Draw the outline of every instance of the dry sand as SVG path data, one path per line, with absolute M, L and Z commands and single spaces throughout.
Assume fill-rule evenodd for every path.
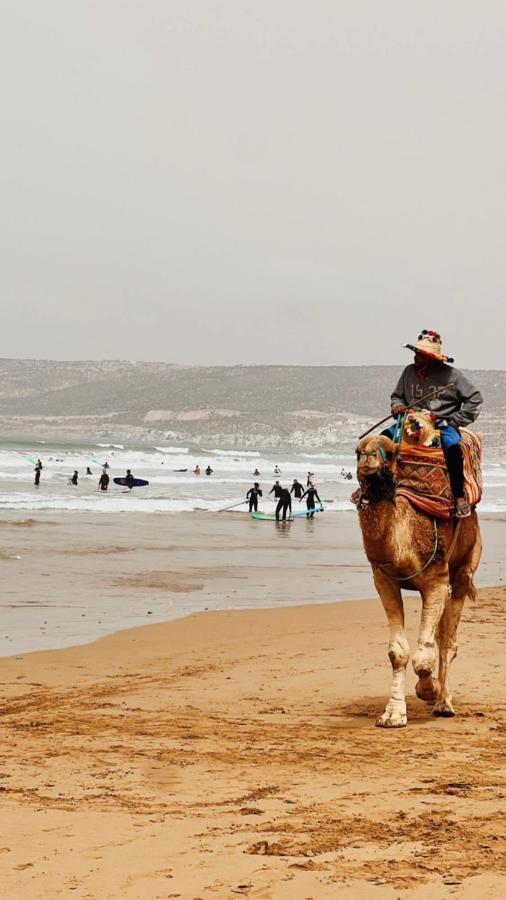
M 506 589 L 481 590 L 478 603 L 465 609 L 453 679 L 458 717 L 450 720 L 433 719 L 427 706 L 413 697 L 414 675 L 410 674 L 409 727 L 394 732 L 373 728 L 386 699 L 390 682 L 384 615 L 377 600 L 264 610 L 203 613 L 168 623 L 127 630 L 89 645 L 0 660 L 2 686 L 0 787 L 2 802 L 0 853 L 0 895 L 6 898 L 190 898 L 347 898 L 502 898 L 506 893 L 504 818 L 504 669 Z M 421 601 L 413 595 L 407 601 L 408 634 L 413 645 Z

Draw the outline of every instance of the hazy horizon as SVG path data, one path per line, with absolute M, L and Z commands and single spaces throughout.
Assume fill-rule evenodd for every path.
M 258 363 L 245 361 L 233 363 L 183 363 L 177 360 L 147 359 L 110 358 L 106 357 L 99 358 L 77 357 L 72 358 L 64 357 L 45 357 L 41 356 L 25 357 L 0 356 L 0 361 L 35 362 L 88 363 L 116 363 L 120 364 L 127 363 L 134 365 L 141 364 L 166 365 L 184 368 L 214 368 L 253 367 L 310 368 L 389 368 L 411 364 L 413 360 L 412 354 L 405 360 L 394 361 L 387 363 L 327 363 L 323 364 L 301 363 L 282 363 L 274 362 Z M 462 365 L 457 368 L 468 370 L 490 372 L 496 371 L 501 373 L 506 372 L 506 365 L 502 367 L 492 366 L 474 366 Z
M 441 331 L 445 351 L 459 368 L 499 369 L 504 366 L 506 260 L 503 247 L 506 222 L 506 4 L 492 0 L 478 6 L 469 0 L 407 4 L 401 0 L 374 2 L 260 0 L 253 6 L 241 0 L 171 0 L 47 1 L 27 0 L 3 10 L 0 59 L 3 126 L 1 291 L 3 335 L 0 356 L 37 359 L 162 361 L 182 365 L 401 365 L 412 360 L 402 343 L 415 341 L 422 327 Z

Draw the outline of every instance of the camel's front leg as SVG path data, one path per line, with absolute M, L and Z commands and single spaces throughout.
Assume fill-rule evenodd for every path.
M 419 679 L 416 685 L 416 693 L 419 698 L 433 704 L 439 697 L 439 682 L 433 677 L 436 661 L 436 652 L 435 637 L 449 594 L 449 585 L 442 580 L 442 582 L 425 587 L 421 591 L 423 605 L 417 649 L 413 657 L 413 667 Z
M 404 611 L 400 587 L 378 569 L 374 569 L 374 580 L 388 619 L 390 634 L 388 653 L 392 665 L 393 677 L 391 695 L 384 712 L 376 721 L 376 725 L 380 727 L 401 727 L 406 726 L 407 720 L 405 694 L 405 674 L 407 663 L 409 659 L 409 648 L 404 629 Z

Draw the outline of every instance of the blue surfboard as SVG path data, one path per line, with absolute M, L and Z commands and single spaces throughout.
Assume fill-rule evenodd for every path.
M 134 478 L 132 482 L 132 487 L 136 487 L 145 486 L 149 485 L 149 481 L 141 479 Z M 119 477 L 113 479 L 114 483 L 121 486 L 129 486 L 125 477 Z

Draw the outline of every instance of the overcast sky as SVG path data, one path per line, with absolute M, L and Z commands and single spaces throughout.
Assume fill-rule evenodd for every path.
M 0 4 L 1 196 L 1 356 L 57 358 L 115 358 L 199 363 L 396 364 L 411 360 L 402 343 L 415 340 L 421 327 L 441 330 L 446 351 L 463 367 L 506 368 L 506 2 L 500 0 L 263 0 L 5 0 Z

